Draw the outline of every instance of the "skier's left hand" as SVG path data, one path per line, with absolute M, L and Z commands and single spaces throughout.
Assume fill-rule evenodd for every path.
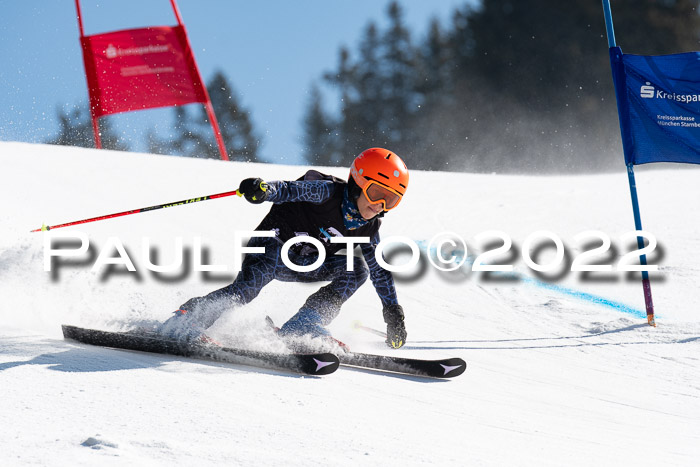
M 238 196 L 245 196 L 246 200 L 254 204 L 260 204 L 268 197 L 267 189 L 268 185 L 261 178 L 247 178 L 240 183 L 240 187 L 237 191 Z
M 383 311 L 384 320 L 387 325 L 387 337 L 386 342 L 389 347 L 396 348 L 400 348 L 405 344 L 407 336 L 407 332 L 405 328 L 404 319 L 404 313 L 402 308 L 399 304 L 386 306 Z

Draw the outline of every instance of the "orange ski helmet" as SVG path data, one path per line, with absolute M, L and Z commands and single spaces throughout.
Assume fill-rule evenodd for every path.
M 353 162 L 350 169 L 350 176 L 372 204 L 382 203 L 386 211 L 393 209 L 398 205 L 407 189 L 409 178 L 408 170 L 402 159 L 394 153 L 386 149 L 380 148 L 370 148 L 358 155 Z

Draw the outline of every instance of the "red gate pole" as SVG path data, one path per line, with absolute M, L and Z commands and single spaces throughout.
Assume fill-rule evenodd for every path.
M 223 140 L 218 122 L 207 90 L 198 68 L 196 61 L 192 61 L 193 70 L 196 74 L 200 83 L 202 84 L 203 91 L 206 101 L 204 104 L 206 112 L 214 133 L 222 160 L 228 161 L 229 159 L 225 145 Z M 193 55 L 194 54 L 183 22 L 175 0 L 170 0 L 173 10 L 179 26 L 182 28 L 187 46 Z
M 88 86 L 90 106 L 90 110 L 95 144 L 97 149 L 102 149 L 99 127 L 99 118 L 95 114 L 94 104 L 92 101 L 92 93 L 89 88 L 90 84 L 88 80 Z M 80 34 L 81 47 L 83 51 L 83 56 L 84 66 L 87 71 L 88 67 L 87 60 L 87 53 L 84 44 L 84 30 L 80 5 L 79 0 L 75 0 Z

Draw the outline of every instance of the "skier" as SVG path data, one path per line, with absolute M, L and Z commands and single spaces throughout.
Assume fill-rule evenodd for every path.
M 342 304 L 370 277 L 383 306 L 383 317 L 387 327 L 387 344 L 394 349 L 404 345 L 407 336 L 403 308 L 399 304 L 391 273 L 380 266 L 375 259 L 375 250 L 380 240 L 378 231 L 384 214 L 398 206 L 408 186 L 409 175 L 405 163 L 393 152 L 380 148 L 372 148 L 364 151 L 353 161 L 347 183 L 340 179 L 311 170 L 297 181 L 264 181 L 259 178 L 249 178 L 242 181 L 236 193 L 252 203 L 273 202 L 272 207 L 255 231 L 275 231 L 275 237 L 251 237 L 247 247 L 264 247 L 264 253 L 245 255 L 240 271 L 233 283 L 205 296 L 190 299 L 177 310 L 174 316 L 160 326 L 161 333 L 180 340 L 207 339 L 204 333 L 224 312 L 252 301 L 270 281 L 305 282 L 331 281 L 309 297 L 299 311 L 280 328 L 278 334 L 283 337 L 311 336 L 332 339 L 326 327 L 339 313 Z M 326 260 L 317 268 L 309 272 L 298 272 L 286 266 L 281 259 L 282 247 L 286 241 L 297 236 L 308 236 L 320 239 L 326 253 Z M 369 237 L 369 242 L 359 244 L 367 266 L 355 256 L 353 270 L 348 271 L 346 255 L 335 255 L 348 244 L 330 242 L 331 237 Z M 306 242 L 298 242 L 289 249 L 288 256 L 293 263 L 302 266 L 314 264 L 320 255 L 315 247 Z

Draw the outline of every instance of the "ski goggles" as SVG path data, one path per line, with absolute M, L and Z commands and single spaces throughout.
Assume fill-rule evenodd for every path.
M 400 202 L 402 198 L 402 194 L 371 179 L 364 186 L 362 190 L 368 201 L 372 204 L 377 204 L 382 203 L 385 211 L 388 211 L 395 208 Z

